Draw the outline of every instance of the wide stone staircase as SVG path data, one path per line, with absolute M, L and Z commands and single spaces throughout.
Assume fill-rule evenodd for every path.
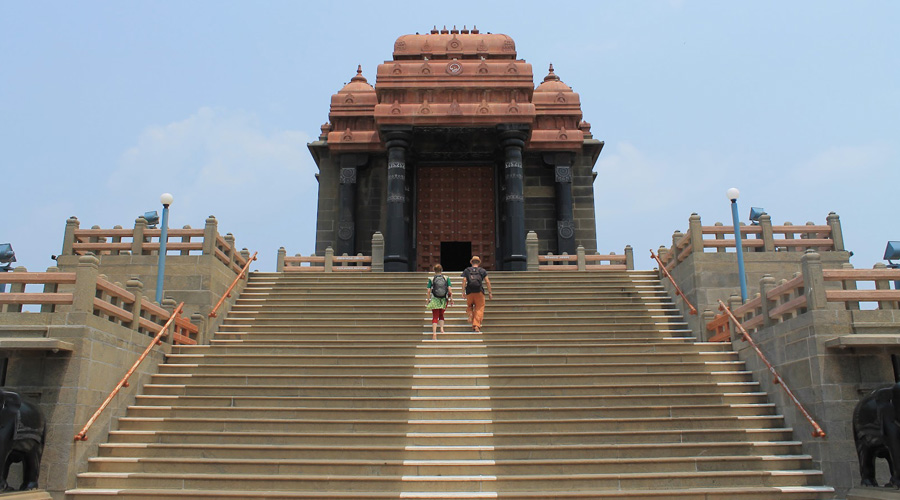
M 447 312 L 447 333 L 432 341 L 424 274 L 255 273 L 209 346 L 178 346 L 139 396 L 67 496 L 72 499 L 117 497 L 135 499 L 309 499 L 313 498 L 506 499 L 819 499 L 833 496 L 784 421 L 727 344 L 696 343 L 653 271 L 490 273 L 495 299 L 488 302 L 482 334 L 473 332 L 466 321 L 458 278 L 452 278 L 457 301 Z

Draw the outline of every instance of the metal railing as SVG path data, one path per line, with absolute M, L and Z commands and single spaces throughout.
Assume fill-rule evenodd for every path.
M 663 262 L 651 249 L 651 257 L 656 261 L 661 272 L 668 278 L 675 290 L 677 296 L 681 297 L 685 304 L 689 309 L 689 313 L 692 315 L 696 315 L 697 311 L 684 294 L 671 275 Z
M 179 330 L 179 322 L 177 320 L 180 316 L 184 304 L 182 301 L 175 309 L 170 316 L 168 320 L 160 329 L 144 351 L 133 365 L 116 385 L 108 396 L 101 405 L 84 426 L 81 431 L 76 434 L 74 438 L 75 441 L 86 441 L 87 432 L 123 387 L 129 387 L 128 380 L 133 374 L 151 351 L 153 347 L 162 343 L 162 338 L 166 333 L 170 326 L 175 325 L 175 335 L 183 335 Z
M 773 377 L 773 382 L 781 387 L 814 429 L 811 436 L 823 438 L 827 435 L 807 411 L 790 389 L 750 336 L 746 330 L 732 313 L 732 311 L 719 299 L 719 309 L 732 321 L 743 340 L 750 344 Z
M 258 252 L 254 252 L 254 254 L 248 259 L 246 263 L 225 292 L 208 315 L 211 319 L 217 317 L 217 310 L 223 305 L 225 300 L 231 297 L 231 293 L 234 289 L 239 281 L 247 274 L 250 264 L 257 259 Z

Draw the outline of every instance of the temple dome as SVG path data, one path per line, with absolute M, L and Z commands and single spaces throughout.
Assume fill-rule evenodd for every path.
M 563 82 L 560 79 L 554 72 L 553 66 L 551 63 L 549 69 L 549 74 L 544 78 L 542 83 L 534 90 L 535 93 L 542 92 L 573 92 L 572 88 L 567 85 Z
M 358 65 L 357 73 L 337 94 L 358 93 L 370 92 L 374 93 L 375 91 L 374 87 L 368 83 L 366 78 L 362 74 L 361 65 Z

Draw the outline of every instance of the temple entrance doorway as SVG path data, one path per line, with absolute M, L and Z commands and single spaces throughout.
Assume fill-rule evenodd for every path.
M 440 263 L 448 271 L 455 271 L 464 269 L 472 255 L 480 255 L 483 267 L 492 271 L 495 261 L 495 210 L 493 165 L 477 166 L 422 166 L 417 169 L 416 212 L 417 271 L 431 272 L 435 264 Z

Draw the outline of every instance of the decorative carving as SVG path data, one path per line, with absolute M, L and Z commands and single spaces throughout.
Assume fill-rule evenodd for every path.
M 338 232 L 338 238 L 345 241 L 350 240 L 353 236 L 355 232 L 355 223 L 351 222 L 340 222 Z
M 462 111 L 460 106 L 457 100 L 455 99 L 454 99 L 451 104 L 449 108 L 448 114 L 451 115 L 462 115 Z
M 405 170 L 405 163 L 401 162 L 389 162 L 388 165 L 388 170 L 397 169 L 401 169 Z
M 486 52 L 488 51 L 488 47 L 484 39 L 482 38 L 478 43 L 476 47 L 476 51 L 479 52 Z
M 488 105 L 486 100 L 482 99 L 481 103 L 477 111 L 478 114 L 485 115 L 490 114 L 492 113 L 491 109 Z
M 479 66 L 477 70 L 479 74 L 488 74 L 489 72 L 489 68 L 483 58 L 482 61 Z
M 557 228 L 559 237 L 563 239 L 570 239 L 574 237 L 575 229 L 575 225 L 574 221 L 557 221 Z
M 387 199 L 388 203 L 404 203 L 406 200 L 406 196 L 402 194 L 391 194 L 393 195 L 389 195 Z
M 406 43 L 406 42 L 402 40 L 398 40 L 395 44 L 394 49 L 395 52 L 405 52 L 407 48 Z
M 519 194 L 507 194 L 505 197 L 505 201 L 510 201 L 517 202 L 515 201 L 524 202 L 524 198 L 523 195 Z
M 392 74 L 397 75 L 399 75 L 403 73 L 401 64 L 397 63 L 393 66 Z
M 507 65 L 506 72 L 508 74 L 518 74 L 518 69 L 515 63 L 510 63 Z
M 345 167 L 341 168 L 340 175 L 340 184 L 355 184 L 357 180 L 357 169 L 354 167 Z
M 424 53 L 428 53 L 432 52 L 432 47 L 428 39 L 426 38 L 425 42 L 422 46 L 422 52 Z
M 556 100 L 557 103 L 566 103 L 567 101 L 566 97 L 565 96 L 562 92 L 558 92 L 560 93 L 557 93 Z
M 511 38 L 507 37 L 503 44 L 502 49 L 505 52 L 515 52 L 515 44 L 513 40 Z
M 447 44 L 447 47 L 446 47 L 448 51 L 457 51 L 461 50 L 462 46 L 462 45 L 458 38 L 457 38 L 455 34 Z
M 422 64 L 420 71 L 421 74 L 430 74 L 433 72 L 432 71 L 429 64 L 427 61 Z
M 353 136 L 351 131 L 349 127 L 347 127 L 342 137 L 342 141 L 344 142 L 348 142 L 353 140 Z
M 395 100 L 394 99 L 391 110 L 391 114 L 398 115 L 402 113 L 401 107 L 400 106 L 399 101 Z
M 344 101 L 345 104 L 353 104 L 354 102 L 354 97 L 352 93 L 348 93 Z
M 428 99 L 425 99 L 423 103 L 420 107 L 418 111 L 418 113 L 424 115 L 428 115 L 432 113 L 432 111 L 429 105 Z
M 568 136 L 565 129 L 563 128 L 561 128 L 558 134 L 558 137 L 556 137 L 560 140 L 567 140 L 568 138 Z
M 446 72 L 451 75 L 456 76 L 462 74 L 463 70 L 462 64 L 455 59 L 447 64 Z
M 515 169 L 521 169 L 522 167 L 522 163 L 518 161 L 508 161 L 504 165 L 506 170 Z
M 571 167 L 567 166 L 556 166 L 555 169 L 555 181 L 559 183 L 566 182 L 572 182 L 572 176 Z

